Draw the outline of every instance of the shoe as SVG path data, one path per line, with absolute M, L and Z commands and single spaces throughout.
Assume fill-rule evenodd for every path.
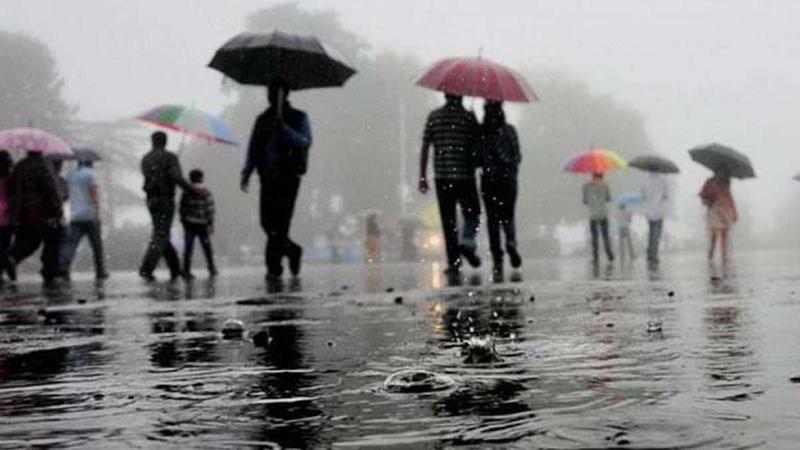
M 481 261 L 480 257 L 476 254 L 475 248 L 468 247 L 464 245 L 460 245 L 459 248 L 461 254 L 468 262 L 471 266 L 476 268 L 481 266 Z
M 208 269 L 209 271 L 209 277 L 212 278 L 219 276 L 219 271 L 214 267 L 212 267 Z
M 190 272 L 183 272 L 181 275 L 186 281 L 195 279 L 195 276 Z
M 96 273 L 96 277 L 95 275 L 96 280 L 105 280 L 109 278 L 110 276 L 109 272 L 103 271 L 101 272 Z
M 509 246 L 506 248 L 509 258 L 510 265 L 515 269 L 519 268 L 522 264 L 522 260 L 520 255 L 515 246 Z
M 151 273 L 140 271 L 139 276 L 145 281 L 149 283 L 152 283 L 156 281 L 156 279 L 152 273 Z
M 492 282 L 497 283 L 502 283 L 504 280 L 503 268 L 502 263 L 494 266 L 492 270 Z
M 303 249 L 299 245 L 288 255 L 289 259 L 289 267 L 290 271 L 293 276 L 298 276 L 300 272 L 301 268 L 301 264 Z

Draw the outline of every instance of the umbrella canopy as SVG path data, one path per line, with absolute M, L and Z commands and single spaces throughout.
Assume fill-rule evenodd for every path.
M 78 148 L 73 150 L 73 159 L 80 162 L 93 162 L 103 160 L 99 153 L 92 149 L 88 148 Z
M 654 155 L 644 155 L 642 156 L 638 156 L 628 162 L 629 166 L 645 171 L 650 172 L 668 174 L 672 174 L 679 173 L 680 171 L 676 164 L 665 158 Z
M 605 173 L 612 170 L 626 168 L 628 164 L 621 156 L 614 152 L 595 148 L 580 154 L 566 162 L 563 167 L 564 171 L 575 173 Z
M 616 202 L 619 205 L 623 205 L 627 207 L 631 207 L 638 206 L 642 202 L 643 198 L 641 193 L 633 192 L 627 192 L 617 197 Z
M 727 172 L 731 177 L 742 179 L 755 177 L 755 173 L 749 158 L 743 154 L 729 147 L 716 143 L 699 147 L 690 150 L 689 152 L 693 160 L 705 166 L 715 172 L 723 170 Z
M 230 130 L 225 123 L 213 115 L 196 109 L 178 105 L 161 105 L 138 116 L 137 118 L 148 123 L 164 128 L 204 139 L 208 141 L 230 145 L 237 145 Z
M 277 80 L 285 82 L 294 90 L 313 88 L 342 86 L 356 71 L 347 64 L 338 52 L 315 37 L 288 34 L 277 30 L 269 33 L 241 33 L 232 38 L 218 50 L 208 65 L 242 84 L 266 86 Z
M 31 128 L 14 128 L 0 132 L 0 149 L 12 151 L 24 151 L 39 152 L 47 156 L 61 158 L 68 158 L 72 156 L 72 151 L 69 145 L 59 137 L 39 129 Z
M 435 64 L 417 81 L 417 85 L 451 94 L 478 97 L 496 101 L 525 102 L 537 101 L 538 98 L 531 87 L 523 77 L 511 69 L 487 59 L 479 57 L 450 58 L 439 61 Z

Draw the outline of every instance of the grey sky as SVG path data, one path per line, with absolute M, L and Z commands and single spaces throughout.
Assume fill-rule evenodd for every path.
M 744 201 L 760 202 L 798 187 L 788 181 L 800 167 L 800 126 L 800 79 L 797 75 L 800 36 L 795 19 L 800 16 L 800 3 L 791 1 L 719 1 L 689 0 L 649 1 L 627 0 L 605 1 L 554 0 L 545 2 L 450 0 L 429 1 L 309 0 L 298 2 L 306 7 L 337 9 L 345 26 L 365 37 L 376 49 L 389 48 L 415 55 L 426 63 L 443 56 L 476 53 L 481 46 L 486 56 L 516 67 L 544 65 L 559 68 L 589 83 L 591 87 L 641 110 L 656 148 L 674 157 L 685 169 L 686 180 L 693 192 L 706 172 L 688 162 L 685 150 L 698 143 L 722 141 L 749 153 L 761 178 L 736 187 Z M 198 1 L 5 0 L 0 11 L 0 28 L 25 32 L 43 39 L 52 49 L 65 79 L 67 99 L 80 105 L 81 118 L 108 119 L 133 115 L 158 103 L 194 101 L 201 108 L 218 111 L 227 100 L 219 92 L 222 77 L 205 67 L 215 48 L 242 28 L 244 16 L 249 12 L 278 2 L 244 0 Z

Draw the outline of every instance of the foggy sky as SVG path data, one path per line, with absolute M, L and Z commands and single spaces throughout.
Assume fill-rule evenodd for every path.
M 558 68 L 588 83 L 597 93 L 606 93 L 642 112 L 654 146 L 682 166 L 681 197 L 693 196 L 708 171 L 690 162 L 685 150 L 698 144 L 719 140 L 750 155 L 760 179 L 738 183 L 733 189 L 743 206 L 773 204 L 775 198 L 799 194 L 800 185 L 789 179 L 800 170 L 800 83 L 797 70 L 800 41 L 796 20 L 800 15 L 800 2 L 719 1 L 677 0 L 644 2 L 636 0 L 600 1 L 556 0 L 543 2 L 451 0 L 441 1 L 302 0 L 299 5 L 314 9 L 336 9 L 345 27 L 368 39 L 375 50 L 390 49 L 414 55 L 427 64 L 443 56 L 481 54 L 517 68 L 543 66 Z M 205 67 L 217 47 L 243 28 L 246 14 L 281 2 L 244 0 L 202 1 L 3 0 L 0 10 L 0 27 L 12 31 L 22 31 L 39 38 L 49 46 L 64 77 L 67 101 L 80 106 L 79 117 L 87 119 L 111 119 L 132 116 L 159 103 L 193 103 L 200 108 L 216 112 L 233 100 L 220 93 L 221 75 Z M 759 217 L 766 223 L 772 219 L 771 209 L 759 208 Z M 639 149 L 614 149 L 633 156 Z M 559 100 L 544 98 L 542 103 Z

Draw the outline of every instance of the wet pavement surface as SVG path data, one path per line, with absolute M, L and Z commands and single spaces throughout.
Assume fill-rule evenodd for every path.
M 101 287 L 79 277 L 69 288 L 45 290 L 32 278 L 2 291 L 0 321 L 0 448 L 317 448 L 342 447 L 401 448 L 797 448 L 800 444 L 800 385 L 791 379 L 800 376 L 800 258 L 789 252 L 738 253 L 730 268 L 711 267 L 698 256 L 669 254 L 658 270 L 648 271 L 641 260 L 628 267 L 590 265 L 580 259 L 546 259 L 527 261 L 519 281 L 494 284 L 485 273 L 466 271 L 462 286 L 448 286 L 437 265 L 309 266 L 302 280 L 269 293 L 260 270 L 227 271 L 220 279 L 146 285 L 131 274 L 117 273 Z M 482 350 L 497 357 L 486 363 L 465 347 L 467 341 L 495 347 Z

